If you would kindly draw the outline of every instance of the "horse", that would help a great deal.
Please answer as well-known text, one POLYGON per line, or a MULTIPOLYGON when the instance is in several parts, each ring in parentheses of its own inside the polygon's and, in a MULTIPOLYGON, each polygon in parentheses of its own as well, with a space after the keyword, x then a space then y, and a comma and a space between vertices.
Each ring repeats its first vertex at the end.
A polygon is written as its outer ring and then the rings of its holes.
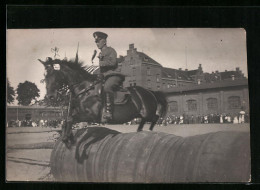
MULTIPOLYGON (((62 85, 67 85, 71 94, 70 103, 68 111, 67 119, 62 128, 62 141, 67 145, 75 143, 73 136, 72 129, 73 124, 81 122, 91 122, 100 123, 101 121, 103 108, 105 104, 104 99, 104 94, 102 90, 102 82, 97 75, 89 73, 83 65, 84 64, 73 61, 47 58, 46 61, 39 60, 44 65, 45 69, 46 96, 50 99, 54 99, 57 98, 58 90, 62 85)), ((139 86, 127 87, 123 92, 121 91, 115 92, 115 100, 112 109, 112 113, 113 117, 109 124, 122 124, 132 120, 135 118, 141 118, 141 121, 137 129, 137 132, 142 131, 145 123, 147 122, 151 122, 149 130, 152 131, 159 117, 164 117, 167 111, 167 102, 163 92, 157 91, 151 91, 139 86)))

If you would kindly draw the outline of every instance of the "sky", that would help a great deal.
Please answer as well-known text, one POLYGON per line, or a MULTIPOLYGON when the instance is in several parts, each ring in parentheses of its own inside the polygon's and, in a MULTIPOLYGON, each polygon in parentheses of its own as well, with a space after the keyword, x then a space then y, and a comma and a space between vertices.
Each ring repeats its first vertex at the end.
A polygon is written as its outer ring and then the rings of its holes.
MULTIPOLYGON (((117 55, 125 56, 130 44, 134 43, 136 50, 146 54, 161 64, 162 66, 176 69, 181 68, 190 70, 197 69, 201 63, 204 72, 234 70, 238 66, 247 77, 246 33, 244 29, 232 29, 224 28, 220 29, 178 28, 86 28, 84 29, 7 29, 7 76, 12 87, 17 88, 18 84, 27 80, 35 83, 40 90, 40 99, 42 99, 46 93, 45 84, 40 83, 40 80, 44 78, 44 67, 37 59, 45 60, 48 57, 53 57, 54 53, 50 50, 55 47, 59 48, 59 56, 55 57, 62 59, 66 56, 69 59, 74 59, 76 54, 78 42, 79 42, 79 60, 84 62, 84 65, 91 65, 91 59, 94 50, 99 51, 94 42, 93 34, 96 30, 108 33, 107 44, 112 47, 117 51, 117 55)), ((94 65, 98 65, 98 58, 94 58, 94 65)), ((18 104, 16 100, 14 104, 18 104)))

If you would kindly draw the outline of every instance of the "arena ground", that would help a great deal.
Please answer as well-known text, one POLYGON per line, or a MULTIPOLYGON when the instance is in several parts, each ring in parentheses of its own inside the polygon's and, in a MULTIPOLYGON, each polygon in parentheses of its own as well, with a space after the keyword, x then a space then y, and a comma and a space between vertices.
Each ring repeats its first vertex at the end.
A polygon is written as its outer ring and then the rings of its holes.
MULTIPOLYGON (((54 181, 54 180, 50 173, 49 161, 51 152, 52 150, 48 143, 53 144, 59 136, 59 129, 43 128, 38 127, 34 128, 30 127, 24 127, 22 128, 7 128, 6 133, 6 180, 9 181, 54 181), (34 146, 36 145, 43 145, 41 146, 34 146)), ((203 134, 220 131, 241 131, 248 132, 250 129, 249 124, 194 124, 192 125, 177 125, 159 126, 155 126, 154 131, 158 131, 184 137, 203 134)), ((122 133, 135 132, 137 128, 137 125, 107 125, 108 128, 122 132, 122 133)), ((144 130, 148 130, 149 125, 145 125, 144 130)))

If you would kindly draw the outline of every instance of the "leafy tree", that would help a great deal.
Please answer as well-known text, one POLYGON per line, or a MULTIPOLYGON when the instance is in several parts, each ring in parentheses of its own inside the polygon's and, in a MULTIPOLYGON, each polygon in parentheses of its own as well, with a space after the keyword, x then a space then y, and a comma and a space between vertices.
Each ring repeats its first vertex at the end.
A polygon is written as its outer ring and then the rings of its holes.
POLYGON ((17 95, 18 104, 23 105, 31 105, 29 104, 33 101, 31 100, 36 100, 36 98, 40 96, 39 94, 40 90, 37 88, 36 84, 28 81, 23 82, 25 83, 19 83, 18 87, 17 88, 17 95))
POLYGON ((15 92, 14 89, 10 84, 9 80, 7 78, 7 102, 9 103, 13 103, 14 101, 15 92))

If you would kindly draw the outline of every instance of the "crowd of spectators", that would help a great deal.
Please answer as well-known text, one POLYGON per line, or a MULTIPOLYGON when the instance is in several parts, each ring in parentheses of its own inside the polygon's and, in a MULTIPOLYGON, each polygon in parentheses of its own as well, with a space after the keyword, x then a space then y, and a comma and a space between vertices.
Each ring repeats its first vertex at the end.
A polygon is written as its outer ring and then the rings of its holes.
MULTIPOLYGON (((224 114, 226 113, 221 114, 217 114, 197 115, 198 116, 182 114, 183 115, 168 115, 168 116, 164 118, 160 118, 157 123, 158 125, 165 126, 169 124, 205 124, 220 123, 218 124, 224 123, 228 124, 249 123, 249 113, 240 112, 237 114, 224 114)), ((60 119, 51 119, 53 120, 47 119, 47 120, 41 119, 37 120, 12 120, 7 122, 7 127, 45 127, 58 128, 63 126, 64 120, 60 119)), ((139 124, 141 120, 140 118, 136 118, 125 124, 131 125, 138 124, 139 124)), ((93 125, 88 123, 84 123, 82 124, 78 124, 73 127, 79 128, 82 128, 82 126, 93 125)))
POLYGON ((221 114, 217 114, 197 115, 198 116, 190 115, 185 115, 185 114, 177 116, 173 115, 170 115, 163 119, 164 118, 160 118, 158 122, 159 125, 178 124, 200 124, 217 123, 221 124, 223 123, 227 123, 231 124, 231 123, 235 124, 242 123, 249 123, 249 114, 247 113, 241 112, 237 114, 229 114, 231 113, 225 114, 226 113, 221 114))
POLYGON ((41 119, 37 119, 39 120, 11 120, 7 122, 7 127, 49 127, 54 128, 61 127, 64 121, 65 120, 57 119, 51 119, 53 120, 47 119, 48 120, 41 119))

